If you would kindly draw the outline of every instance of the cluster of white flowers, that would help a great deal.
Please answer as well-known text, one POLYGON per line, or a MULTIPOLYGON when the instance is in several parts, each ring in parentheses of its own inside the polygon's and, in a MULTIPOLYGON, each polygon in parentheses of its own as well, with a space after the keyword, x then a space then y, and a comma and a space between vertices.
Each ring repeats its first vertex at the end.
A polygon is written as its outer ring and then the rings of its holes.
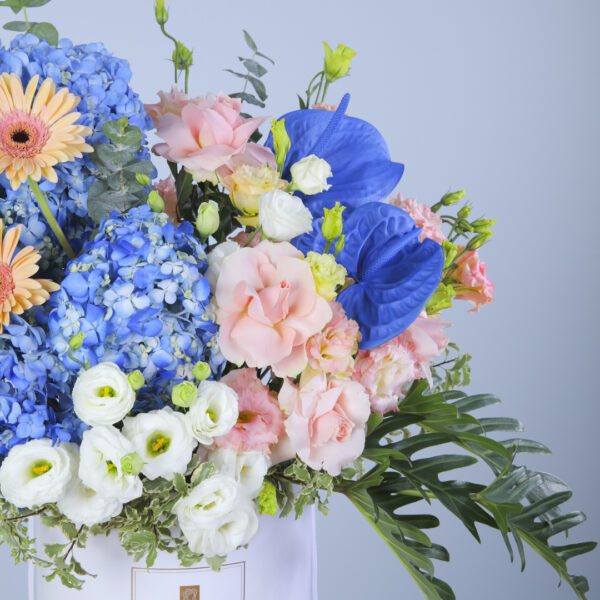
POLYGON ((169 407, 128 417, 135 401, 135 392, 127 376, 114 363, 102 363, 83 372, 73 388, 74 411, 91 428, 84 432, 81 447, 67 443, 54 446, 49 439, 34 440, 12 449, 0 467, 0 491, 5 499, 19 508, 33 509, 54 502, 64 515, 78 526, 104 523, 121 513, 123 505, 141 496, 143 492, 142 475, 151 480, 161 478, 172 480, 176 474, 185 474, 199 443, 208 449, 207 459, 218 470, 216 474, 201 482, 173 508, 181 528, 193 551, 208 557, 226 554, 249 542, 259 528, 256 501, 271 461, 261 452, 238 452, 232 449, 211 449, 215 437, 227 434, 238 420, 238 397, 235 391, 223 383, 205 380, 198 385, 185 414, 169 407))

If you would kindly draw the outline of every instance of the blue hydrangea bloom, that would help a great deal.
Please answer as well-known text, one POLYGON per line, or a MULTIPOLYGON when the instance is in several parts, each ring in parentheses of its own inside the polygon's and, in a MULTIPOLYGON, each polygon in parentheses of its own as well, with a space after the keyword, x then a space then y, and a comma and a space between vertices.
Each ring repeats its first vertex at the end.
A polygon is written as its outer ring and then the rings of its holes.
MULTIPOLYGON (((379 202, 364 204, 354 210, 349 208, 343 213, 344 219, 345 246, 337 258, 356 282, 341 292, 337 299, 343 306, 348 316, 359 323, 362 336, 360 347, 366 349, 377 347, 402 333, 417 317, 440 282, 444 261, 443 251, 440 245, 429 239, 419 242, 420 230, 409 215, 398 207, 379 202)), ((311 251, 324 252, 325 242, 321 232, 322 218, 314 221, 313 231, 297 238, 292 242, 304 253, 311 251)))
MULTIPOLYGON (((383 200, 391 193, 401 179, 404 169, 403 164, 392 162, 385 140, 375 127, 363 120, 344 115, 351 97, 347 93, 335 113, 324 110, 299 110, 284 115, 286 129, 291 140, 291 148, 286 158, 283 177, 290 180, 289 167, 306 156, 314 154, 330 163, 333 175, 327 182, 332 185, 330 189, 316 195, 306 196, 298 193, 315 216, 321 216, 323 207, 332 207, 337 200, 348 207, 356 207, 363 203, 383 200)), ((272 134, 265 144, 272 149, 272 134)))
MULTIPOLYGON (((113 55, 100 43, 75 45, 68 39, 61 39, 57 48, 31 34, 20 34, 13 39, 8 48, 0 47, 0 71, 19 74, 25 86, 33 75, 52 78, 57 86, 64 86, 82 99, 76 109, 82 114, 79 121, 95 130, 88 140, 91 144, 106 140, 101 128, 108 121, 127 116, 130 123, 146 132, 153 126, 138 95, 134 93, 129 84, 132 74, 128 62, 113 55)), ((92 162, 87 154, 83 158, 56 166, 58 182, 54 184, 44 180, 40 187, 47 193, 52 208, 61 226, 76 250, 80 249, 95 225, 87 216, 87 193, 94 180, 92 162)), ((41 268, 43 272, 52 267, 64 267, 66 258, 35 203, 28 186, 24 185, 17 191, 12 190, 4 176, 0 176, 0 214, 8 225, 19 222, 25 225, 22 240, 38 249, 42 255, 41 268)))
POLYGON ((157 402, 168 397, 172 383, 190 377, 193 366, 200 360, 209 362, 214 372, 218 372, 224 361, 219 352, 215 337, 217 326, 210 317, 210 287, 203 275, 207 267, 203 245, 194 237, 192 225, 186 222, 177 227, 173 226, 164 213, 154 213, 145 205, 123 214, 113 213, 103 222, 98 233, 86 246, 83 254, 69 263, 60 291, 53 294, 48 322, 51 347, 68 368, 76 372, 81 367, 67 356, 69 339, 75 334, 82 331, 85 336, 82 349, 75 353, 76 359, 93 365, 103 361, 115 361, 126 373, 138 369, 144 374, 147 384, 140 396, 157 402))
POLYGON ((68 411, 69 401, 69 388, 67 381, 70 375, 59 359, 48 351, 46 328, 30 324, 21 317, 13 315, 10 324, 0 336, 0 457, 5 455, 12 446, 31 440, 46 437, 56 441, 79 441, 82 433, 82 423, 68 411))

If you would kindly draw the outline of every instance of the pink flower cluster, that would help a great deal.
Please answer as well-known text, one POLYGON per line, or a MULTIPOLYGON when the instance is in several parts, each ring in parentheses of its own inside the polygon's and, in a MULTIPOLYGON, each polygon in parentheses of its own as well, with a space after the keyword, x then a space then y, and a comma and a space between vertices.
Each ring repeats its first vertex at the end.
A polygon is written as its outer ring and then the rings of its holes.
POLYGON ((275 165, 271 150, 248 141, 253 132, 261 125, 265 118, 246 118, 241 115, 241 101, 221 93, 191 99, 174 87, 170 93, 159 92, 160 102, 146 105, 146 110, 153 120, 157 135, 165 141, 154 146, 153 151, 170 161, 179 163, 199 179, 216 179, 216 173, 223 177, 230 173, 238 164, 248 164, 255 165, 266 164, 275 165))
MULTIPOLYGON (((467 251, 456 260, 456 267, 452 274, 452 278, 461 285, 455 287, 457 293, 455 298, 467 300, 471 302, 473 306, 472 311, 476 311, 480 310, 481 306, 492 302, 494 298, 494 285, 487 275, 487 268, 485 263, 481 260, 478 251, 467 251)), ((459 253, 465 249, 459 248, 459 253)))
POLYGON ((403 198, 402 194, 390 199, 389 203, 394 205, 400 208, 410 215, 415 222, 417 226, 422 228, 420 236, 421 240, 428 238, 440 243, 446 240, 446 236, 442 230, 443 223, 439 215, 431 210, 429 206, 421 204, 410 198, 403 198))
POLYGON ((272 445, 277 443, 284 431, 284 417, 279 407, 276 394, 259 380, 255 369, 245 368, 232 371, 223 377, 221 382, 227 385, 237 393, 239 413, 238 421, 231 431, 224 436, 216 438, 215 442, 218 447, 232 448, 238 451, 261 451, 270 455, 272 445))
POLYGON ((402 334, 383 345, 370 350, 359 350, 354 375, 354 379, 360 382, 369 394, 372 410, 380 414, 397 410, 398 403, 411 383, 417 379, 430 378, 429 364, 446 347, 448 340, 444 330, 449 324, 439 318, 422 315, 402 334))

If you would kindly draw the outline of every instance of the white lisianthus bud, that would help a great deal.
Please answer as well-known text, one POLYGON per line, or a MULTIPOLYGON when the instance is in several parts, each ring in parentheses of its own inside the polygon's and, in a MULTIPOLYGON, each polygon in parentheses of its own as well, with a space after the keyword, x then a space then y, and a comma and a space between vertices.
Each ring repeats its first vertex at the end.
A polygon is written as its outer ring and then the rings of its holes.
POLYGON ((60 500, 64 495, 75 473, 77 462, 77 448, 74 444, 66 443, 54 446, 50 439, 37 439, 12 448, 0 467, 0 492, 7 501, 19 508, 31 508, 60 500))
POLYGON ((181 413, 175 412, 170 408, 166 408, 136 415, 125 419, 122 432, 125 437, 132 442, 137 452, 145 463, 141 471, 148 479, 153 480, 159 477, 167 479, 173 479, 175 473, 184 474, 191 460, 193 451, 198 444, 192 433, 190 423, 181 413))
POLYGON ((205 277, 209 282, 213 291, 215 290, 219 274, 224 260, 231 254, 240 249, 239 243, 231 240, 227 240, 214 247, 208 255, 208 268, 205 274, 205 277))
POLYGON ((88 527, 98 524, 104 523, 117 516, 121 513, 123 506, 121 502, 115 498, 108 498, 86 487, 76 476, 71 483, 64 497, 58 501, 57 505, 62 514, 74 523, 78 527, 84 525, 88 527))
POLYGON ((327 179, 333 176, 329 163, 313 154, 308 156, 293 164, 290 169, 293 189, 297 190, 307 195, 314 195, 330 189, 331 185, 327 184, 327 179))
POLYGON ((270 239, 276 241, 288 241, 302 234, 312 230, 312 215, 300 198, 279 190, 264 194, 261 198, 260 203, 259 221, 263 232, 270 239))
POLYGON ((103 496, 117 499, 124 504, 141 496, 143 491, 141 479, 136 475, 128 472, 131 457, 136 455, 134 445, 114 427, 108 426, 98 426, 84 432, 80 450, 79 477, 84 485, 103 496))
POLYGON ((209 557, 222 556, 249 542, 258 529, 258 521, 255 507, 241 492, 239 484, 229 476, 218 474, 201 482, 185 497, 178 501, 173 510, 177 516, 180 527, 190 545, 192 551, 209 557))
POLYGON ((238 400, 237 393, 225 384, 209 380, 200 382, 197 399, 190 408, 186 416, 191 425, 193 435, 201 444, 208 445, 212 444, 213 438, 227 434, 236 423, 239 415, 238 400))
POLYGON ((270 466, 270 460, 268 456, 262 452, 257 451, 245 452, 237 452, 236 450, 227 448, 221 448, 210 452, 208 459, 217 469, 220 473, 228 475, 234 478, 240 485, 242 491, 248 498, 253 499, 257 497, 262 487, 264 478, 270 466))
POLYGON ((103 425, 111 425, 120 421, 129 413, 133 406, 136 398, 135 393, 127 377, 115 363, 105 362, 92 367, 80 374, 74 385, 72 394, 75 413, 85 423, 92 426, 103 425))
POLYGON ((218 230, 220 223, 219 208, 217 203, 210 199, 208 202, 204 202, 199 205, 198 212, 195 225, 197 230, 201 236, 206 237, 210 236, 218 230))

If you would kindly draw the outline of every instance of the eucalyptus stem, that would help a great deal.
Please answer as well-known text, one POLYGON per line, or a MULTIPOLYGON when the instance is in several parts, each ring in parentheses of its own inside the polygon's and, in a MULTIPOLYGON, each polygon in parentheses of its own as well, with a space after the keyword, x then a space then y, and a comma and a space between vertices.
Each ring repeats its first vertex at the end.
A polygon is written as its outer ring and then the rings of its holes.
POLYGON ((61 228, 53 214, 46 198, 39 186, 30 176, 28 180, 31 189, 46 220, 64 250, 70 259, 75 258, 75 253, 61 228))

